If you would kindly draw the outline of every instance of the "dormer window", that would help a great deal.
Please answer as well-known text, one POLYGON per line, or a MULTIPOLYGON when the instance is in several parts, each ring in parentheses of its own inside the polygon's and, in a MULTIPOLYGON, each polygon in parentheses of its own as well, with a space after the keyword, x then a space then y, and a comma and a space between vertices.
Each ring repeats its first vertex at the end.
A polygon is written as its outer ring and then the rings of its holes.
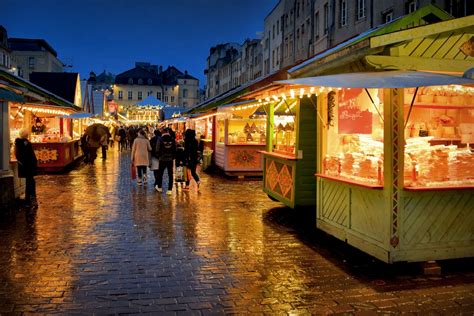
POLYGON ((131 78, 128 79, 128 84, 133 84, 133 79, 131 78))
POLYGON ((143 81, 140 77, 140 79, 138 79, 138 85, 143 85, 143 81))
POLYGON ((149 84, 147 85, 152 85, 153 81, 152 83, 152 79, 148 79, 147 83, 149 84))

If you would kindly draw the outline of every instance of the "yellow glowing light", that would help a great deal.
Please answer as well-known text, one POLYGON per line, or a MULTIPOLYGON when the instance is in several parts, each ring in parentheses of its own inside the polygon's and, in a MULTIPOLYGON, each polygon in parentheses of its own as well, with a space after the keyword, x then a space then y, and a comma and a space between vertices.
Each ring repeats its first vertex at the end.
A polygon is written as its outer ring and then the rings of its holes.
POLYGON ((282 93, 281 96, 283 100, 286 100, 286 96, 285 93, 282 93))
POLYGON ((290 94, 291 98, 295 98, 295 91, 292 89, 290 89, 290 94))
POLYGON ((275 95, 273 95, 272 98, 276 101, 278 102, 279 100, 277 96, 275 95))

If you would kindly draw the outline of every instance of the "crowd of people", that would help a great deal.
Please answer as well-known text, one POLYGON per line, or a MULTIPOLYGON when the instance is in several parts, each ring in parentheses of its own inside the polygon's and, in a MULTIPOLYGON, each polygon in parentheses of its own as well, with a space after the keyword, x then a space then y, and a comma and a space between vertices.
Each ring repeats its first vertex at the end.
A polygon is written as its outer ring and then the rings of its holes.
MULTIPOLYGON (((114 143, 117 142, 119 151, 131 150, 131 158, 132 168, 136 168, 137 179, 137 185, 142 185, 148 182, 148 169, 152 171, 154 178, 154 187, 156 191, 163 192, 163 178, 166 170, 169 179, 165 190, 168 195, 172 194, 174 183, 183 190, 190 190, 191 181, 194 180, 199 191, 200 178, 197 172, 197 168, 202 157, 203 147, 203 142, 197 140, 195 130, 187 129, 184 134, 174 132, 170 127, 160 128, 148 126, 143 127, 135 126, 119 126, 103 131, 100 137, 94 138, 85 132, 81 139, 81 147, 84 153, 84 161, 91 165, 97 157, 97 150, 102 147, 102 159, 106 161, 106 154, 109 147, 114 147, 114 143)), ((30 131, 26 129, 20 132, 20 137, 15 140, 15 154, 18 161, 19 171, 19 177, 26 178, 25 207, 37 207, 35 178, 37 171, 37 160, 29 139, 30 131)))
POLYGON ((141 127, 137 128, 129 128, 127 132, 124 128, 119 128, 118 135, 121 141, 125 133, 127 141, 119 146, 121 151, 131 146, 131 162, 137 172, 137 184, 142 185, 148 183, 147 172, 149 168, 154 174, 154 187, 156 191, 163 192, 163 179, 165 170, 168 176, 168 183, 165 191, 168 195, 172 194, 173 186, 175 182, 177 188, 180 183, 183 190, 190 190, 191 179, 195 181, 198 191, 200 186, 200 178, 197 172, 197 169, 202 151, 199 150, 200 147, 194 130, 188 129, 184 134, 184 138, 178 136, 171 128, 167 127, 160 129, 154 129, 152 133, 149 127, 141 127), (133 135, 129 139, 128 135, 133 135))

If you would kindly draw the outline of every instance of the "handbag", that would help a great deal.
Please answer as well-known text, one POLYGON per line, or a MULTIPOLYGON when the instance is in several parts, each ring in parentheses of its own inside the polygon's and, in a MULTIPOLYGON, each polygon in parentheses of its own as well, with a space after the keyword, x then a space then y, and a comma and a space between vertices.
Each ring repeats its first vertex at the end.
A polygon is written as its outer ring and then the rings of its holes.
POLYGON ((137 178, 137 170, 134 164, 132 162, 131 167, 131 179, 134 180, 137 178))

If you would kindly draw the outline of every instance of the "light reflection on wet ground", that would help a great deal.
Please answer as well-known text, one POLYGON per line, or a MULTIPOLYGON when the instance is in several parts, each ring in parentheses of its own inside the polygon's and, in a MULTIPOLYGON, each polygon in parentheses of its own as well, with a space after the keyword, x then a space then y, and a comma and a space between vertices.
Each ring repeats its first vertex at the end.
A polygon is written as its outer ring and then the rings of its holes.
POLYGON ((354 313, 362 311, 391 312, 411 312, 472 313, 474 309, 474 272, 472 259, 444 262, 444 274, 440 277, 426 277, 418 274, 414 265, 387 266, 315 230, 313 210, 293 211, 269 200, 261 190, 261 181, 232 180, 215 175, 202 175, 202 190, 174 191, 172 197, 155 192, 150 182, 147 187, 138 187, 129 180, 129 155, 109 152, 108 162, 97 160, 94 166, 80 166, 66 174, 44 175, 37 178, 40 207, 36 212, 20 212, 14 221, 0 224, 0 312, 119 313, 139 313, 189 312, 197 314, 209 312, 222 313, 354 313))

